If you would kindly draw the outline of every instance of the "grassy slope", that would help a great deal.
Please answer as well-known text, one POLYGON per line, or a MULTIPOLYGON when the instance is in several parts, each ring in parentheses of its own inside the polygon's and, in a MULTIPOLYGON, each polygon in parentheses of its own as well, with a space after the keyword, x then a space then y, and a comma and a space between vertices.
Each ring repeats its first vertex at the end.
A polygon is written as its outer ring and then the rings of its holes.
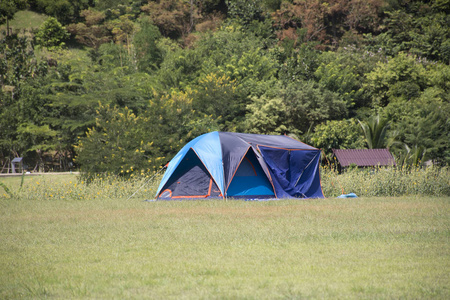
POLYGON ((450 295, 449 257, 450 199, 414 197, 384 198, 372 198, 255 202, 233 201, 200 201, 142 202, 138 199, 129 200, 105 199, 86 201, 57 201, 53 200, 23 201, 0 199, 0 298, 38 298, 46 296, 60 298, 184 298, 188 299, 209 298, 247 298, 251 299, 312 297, 317 298, 435 298, 448 299, 450 295))
MULTIPOLYGON (((19 11, 15 14, 14 19, 10 21, 10 28, 12 28, 13 32, 24 30, 38 29, 43 22, 48 18, 48 16, 34 12, 25 10, 23 11, 19 11)), ((6 32, 6 24, 2 24, 0 27, 0 33, 6 32)))

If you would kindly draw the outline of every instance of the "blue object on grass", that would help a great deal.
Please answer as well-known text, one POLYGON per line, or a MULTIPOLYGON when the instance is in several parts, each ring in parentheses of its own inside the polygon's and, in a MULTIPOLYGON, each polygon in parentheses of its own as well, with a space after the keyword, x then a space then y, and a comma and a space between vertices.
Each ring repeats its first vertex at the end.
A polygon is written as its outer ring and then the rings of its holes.
POLYGON ((337 197, 338 198, 357 198, 358 196, 354 193, 350 193, 348 194, 343 194, 337 197))

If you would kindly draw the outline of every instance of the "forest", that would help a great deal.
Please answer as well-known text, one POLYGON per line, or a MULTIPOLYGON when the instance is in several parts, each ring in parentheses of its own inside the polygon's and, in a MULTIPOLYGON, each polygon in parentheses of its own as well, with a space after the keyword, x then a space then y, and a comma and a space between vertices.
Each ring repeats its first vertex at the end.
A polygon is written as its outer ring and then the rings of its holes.
POLYGON ((419 166, 427 161, 442 166, 450 164, 450 0, 135 0, 1 0, 0 8, 0 162, 3 167, 14 157, 23 157, 29 170, 81 170, 87 174, 109 173, 127 176, 156 171, 168 162, 186 142, 201 134, 214 130, 267 134, 286 134, 323 150, 324 158, 330 158, 333 149, 388 148, 395 155, 398 166, 419 166), (14 24, 31 15, 40 16, 43 21, 37 26, 15 28, 14 24))

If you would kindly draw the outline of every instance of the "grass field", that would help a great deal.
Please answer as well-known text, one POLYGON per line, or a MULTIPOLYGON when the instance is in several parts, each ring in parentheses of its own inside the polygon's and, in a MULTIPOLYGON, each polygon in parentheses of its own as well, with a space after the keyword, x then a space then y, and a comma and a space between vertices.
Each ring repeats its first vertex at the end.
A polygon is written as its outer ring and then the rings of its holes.
MULTIPOLYGON (((22 10, 24 11, 19 11, 14 15, 14 19, 10 21, 10 27, 13 32, 19 32, 25 30, 34 30, 38 29, 41 25, 49 16, 26 10, 22 10)), ((0 27, 0 36, 5 32, 6 34, 6 24, 2 24, 0 27)))
MULTIPOLYGON (((0 299, 71 298, 89 298, 216 299, 220 298, 249 299, 334 298, 348 299, 373 298, 450 299, 450 197, 364 197, 353 199, 289 200, 258 202, 212 200, 196 201, 168 201, 144 202, 144 195, 140 194, 127 201, 125 197, 107 198, 101 197, 89 200, 42 198, 38 200, 0 197, 0 299)), ((12 190, 20 184, 20 178, 6 180, 12 190)), ((42 178, 26 178, 28 184, 47 180, 42 178)), ((69 175, 58 180, 73 180, 69 175)))

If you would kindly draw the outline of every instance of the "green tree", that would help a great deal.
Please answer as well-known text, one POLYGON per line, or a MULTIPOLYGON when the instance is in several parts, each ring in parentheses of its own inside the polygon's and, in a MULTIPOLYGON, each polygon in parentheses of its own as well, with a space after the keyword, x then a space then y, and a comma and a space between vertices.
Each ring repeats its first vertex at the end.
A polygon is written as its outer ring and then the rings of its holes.
POLYGON ((40 173, 44 171, 44 163, 43 156, 44 152, 55 149, 57 144, 54 144, 55 138, 57 136, 58 132, 50 128, 48 124, 40 125, 36 125, 31 122, 27 122, 19 125, 17 131, 19 140, 23 140, 23 144, 29 146, 23 150, 23 155, 27 152, 34 152, 37 154, 39 169, 40 173))
POLYGON ((386 63, 382 62, 377 64, 377 67, 371 72, 365 75, 367 80, 363 88, 370 94, 373 99, 373 107, 384 106, 395 100, 406 101, 418 97, 422 91, 426 88, 428 83, 427 76, 427 70, 417 57, 411 56, 401 52, 398 56, 392 58, 386 63))
POLYGON ((248 1, 244 0, 224 0, 227 6, 228 12, 228 17, 234 20, 239 24, 246 26, 250 25, 254 21, 262 21, 264 18, 264 16, 262 4, 262 0, 252 0, 248 1))
POLYGON ((245 107, 241 107, 240 99, 242 99, 241 90, 237 88, 236 80, 232 80, 229 76, 211 73, 204 76, 200 77, 193 93, 193 108, 200 113, 211 116, 224 126, 223 129, 228 130, 232 129, 236 120, 238 120, 239 114, 241 114, 245 111, 245 107))
POLYGON ((141 71, 145 71, 150 72, 158 68, 162 60, 162 54, 160 50, 157 45, 157 41, 162 37, 157 27, 152 24, 148 18, 143 18, 140 23, 140 29, 134 34, 133 42, 135 49, 138 68, 141 71))
POLYGON ((442 99, 440 90, 436 88, 428 88, 419 98, 412 101, 406 106, 400 103, 394 103, 386 107, 385 111, 398 119, 392 126, 392 130, 395 134, 396 147, 393 147, 394 152, 400 156, 404 151, 413 153, 417 151, 421 152, 420 158, 423 160, 431 159, 440 164, 448 164, 450 161, 449 144, 450 132, 450 124, 448 116, 450 115, 450 104, 448 100, 442 99))
POLYGON ((159 94, 155 91, 145 110, 140 111, 139 115, 126 107, 122 108, 114 106, 100 104, 97 109, 95 124, 88 129, 85 137, 80 137, 79 141, 76 146, 77 157, 76 162, 80 165, 83 172, 88 177, 101 172, 108 172, 125 175, 137 172, 151 172, 163 165, 189 140, 208 131, 217 130, 216 122, 212 117, 199 114, 192 109, 192 92, 174 91, 169 93, 159 94))
POLYGON ((60 49, 66 45, 64 41, 68 39, 69 35, 67 31, 55 18, 49 17, 41 26, 35 36, 36 40, 36 44, 41 46, 46 47, 50 50, 55 50, 60 49))
POLYGON ((360 133, 360 126, 355 119, 351 118, 351 119, 327 121, 314 127, 314 132, 309 135, 310 142, 312 145, 325 151, 325 152, 330 159, 333 149, 357 149, 364 148, 365 142, 360 133))
POLYGON ((386 3, 385 12, 385 16, 382 27, 383 29, 382 34, 366 36, 368 42, 373 43, 375 47, 382 48, 390 55, 394 56, 401 52, 405 52, 417 55, 421 57, 439 61, 448 64, 450 60, 450 42, 449 44, 450 31, 448 19, 448 0, 441 1, 394 1, 386 3))
POLYGON ((254 132, 257 130, 261 133, 273 132, 274 128, 278 131, 286 128, 288 133, 292 133, 298 136, 307 132, 315 125, 330 119, 335 120, 344 118, 347 114, 347 109, 344 100, 337 94, 325 89, 313 81, 300 81, 283 86, 277 86, 269 90, 260 98, 252 97, 252 103, 247 106, 249 112, 247 116, 246 129, 254 132), (268 111, 276 105, 279 107, 273 112, 268 111), (272 120, 274 114, 279 115, 272 120))
POLYGON ((298 131, 288 121, 286 103, 285 105, 284 99, 276 97, 268 99, 265 95, 259 97, 253 96, 251 99, 251 103, 247 105, 248 112, 245 123, 246 129, 249 133, 266 134, 273 134, 278 135, 288 133, 298 134, 298 131))
POLYGON ((389 123, 389 119, 380 117, 380 115, 372 116, 368 121, 363 121, 357 120, 360 125, 366 142, 369 149, 376 149, 383 148, 387 146, 387 135, 390 124, 389 123))
POLYGON ((11 154, 15 156, 26 156, 27 152, 33 145, 32 136, 26 136, 25 132, 20 132, 18 128, 27 128, 26 124, 38 126, 46 125, 43 121, 44 115, 41 110, 45 104, 42 100, 39 89, 44 83, 43 79, 47 73, 48 68, 45 61, 38 62, 36 58, 32 47, 27 39, 16 35, 11 35, 0 41, 0 129, 0 156, 7 157, 11 154))
POLYGON ((87 131, 86 136, 80 138, 76 146, 77 155, 76 162, 81 165, 81 169, 86 177, 91 177, 98 173, 129 174, 153 171, 159 163, 159 159, 151 159, 153 158, 159 158, 157 150, 149 138, 150 133, 146 130, 145 125, 149 120, 135 115, 132 111, 126 108, 112 107, 100 104, 97 110, 95 125, 87 131))
POLYGON ((81 11, 88 8, 94 6, 94 0, 34 0, 33 5, 37 10, 49 15, 58 19, 58 21, 65 25, 77 21, 81 11))

